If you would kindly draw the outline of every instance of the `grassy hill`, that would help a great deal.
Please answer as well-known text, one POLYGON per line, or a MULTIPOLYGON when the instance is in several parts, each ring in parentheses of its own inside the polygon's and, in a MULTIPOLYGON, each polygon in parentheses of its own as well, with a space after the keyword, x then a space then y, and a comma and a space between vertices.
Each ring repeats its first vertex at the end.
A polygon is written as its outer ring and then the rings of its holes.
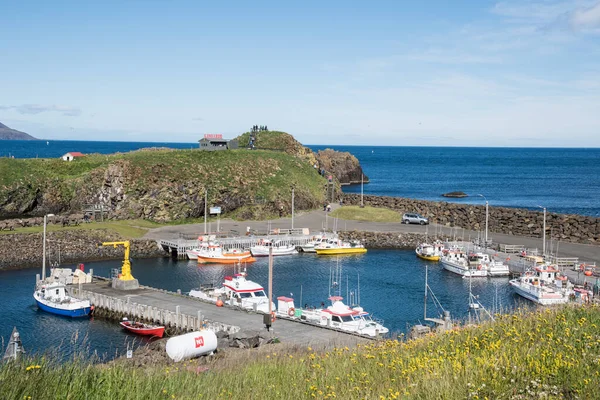
POLYGON ((600 384, 600 309, 596 306, 587 307, 569 306, 530 313, 519 311, 513 315, 498 316, 497 321, 408 342, 394 341, 375 342, 365 346, 318 351, 308 348, 283 351, 276 347, 265 347, 257 351, 247 350, 235 361, 217 360, 202 367, 197 360, 168 365, 147 365, 141 368, 136 363, 136 354, 130 363, 116 363, 102 366, 73 362, 55 366, 46 359, 31 359, 0 366, 0 381, 11 382, 0 386, 0 399, 84 398, 89 399, 215 399, 222 398, 245 399, 298 399, 302 398, 337 399, 586 399, 598 398, 600 384))
POLYGON ((0 159, 0 217, 28 215, 41 215, 46 212, 64 213, 80 211, 85 204, 103 203, 111 209, 114 216, 121 218, 144 218, 160 222, 199 217, 204 214, 204 191, 208 189, 208 206, 222 206, 224 213, 234 213, 243 218, 262 217, 278 212, 281 206, 286 211, 291 210, 290 185, 296 185, 295 208, 306 209, 317 207, 322 201, 324 180, 305 159, 284 152, 253 150, 215 151, 154 149, 108 155, 92 154, 68 163, 60 159, 0 159))

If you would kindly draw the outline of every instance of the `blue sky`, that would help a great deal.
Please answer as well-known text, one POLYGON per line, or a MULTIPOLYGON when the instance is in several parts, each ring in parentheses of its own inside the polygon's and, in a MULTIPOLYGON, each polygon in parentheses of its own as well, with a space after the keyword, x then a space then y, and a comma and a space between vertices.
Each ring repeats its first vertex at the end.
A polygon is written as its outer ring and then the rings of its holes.
POLYGON ((306 144, 600 147, 600 1, 399 1, 287 2, 111 1, 94 2, 42 1, 12 2, 0 0, 3 17, 0 26, 0 122, 44 139, 196 142, 204 133, 221 133, 232 138, 257 123, 288 132, 306 144))

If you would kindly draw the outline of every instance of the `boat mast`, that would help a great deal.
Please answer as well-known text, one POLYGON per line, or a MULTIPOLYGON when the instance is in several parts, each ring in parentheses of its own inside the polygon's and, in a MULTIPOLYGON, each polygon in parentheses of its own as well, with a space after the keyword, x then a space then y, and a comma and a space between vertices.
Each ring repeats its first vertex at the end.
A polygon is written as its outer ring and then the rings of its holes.
POLYGON ((425 283, 424 302, 424 319, 426 319, 427 305, 427 301, 428 283, 428 267, 426 263, 425 278, 425 283))

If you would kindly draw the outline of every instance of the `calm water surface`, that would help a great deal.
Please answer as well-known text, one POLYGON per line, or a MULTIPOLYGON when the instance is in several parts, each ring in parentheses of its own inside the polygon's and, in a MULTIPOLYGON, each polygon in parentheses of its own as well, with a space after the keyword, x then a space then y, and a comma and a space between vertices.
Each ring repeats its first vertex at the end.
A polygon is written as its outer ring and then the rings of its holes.
MULTIPOLYGON (((422 320, 425 265, 429 265, 429 284, 442 304, 454 317, 467 318, 469 281, 443 270, 437 263, 428 263, 416 258, 413 251, 369 250, 367 254, 339 257, 325 257, 308 254, 275 258, 274 267, 274 296, 294 296, 296 305, 305 304, 317 306, 326 301, 330 291, 339 290, 344 298, 350 293, 358 294, 358 280, 360 280, 360 304, 375 316, 383 319, 392 332, 405 332, 408 326, 422 320), (329 273, 339 265, 342 269, 342 278, 337 287, 329 288, 329 273)), ((57 346, 62 356, 69 356, 79 349, 86 349, 108 358, 124 353, 128 346, 136 346, 143 341, 122 331, 116 323, 96 318, 71 320, 38 311, 32 296, 33 286, 37 269, 0 272, 0 292, 5 300, 0 304, 0 336, 6 341, 14 325, 21 331, 24 344, 28 353, 40 353, 57 346)), ((198 266, 194 261, 179 261, 164 258, 134 260, 132 266, 134 275, 142 284, 174 291, 178 289, 186 292, 202 283, 220 283, 224 276, 233 274, 233 267, 217 265, 198 266)), ((509 288, 507 278, 472 280, 473 293, 480 296, 480 301, 488 308, 498 307, 507 310, 524 303, 509 288)), ((248 268, 248 278, 268 287, 268 260, 262 257, 248 268)), ((121 261, 87 262, 84 268, 93 268, 96 275, 110 276, 110 270, 121 266, 121 261)), ((433 303, 427 309, 434 311, 433 303)))

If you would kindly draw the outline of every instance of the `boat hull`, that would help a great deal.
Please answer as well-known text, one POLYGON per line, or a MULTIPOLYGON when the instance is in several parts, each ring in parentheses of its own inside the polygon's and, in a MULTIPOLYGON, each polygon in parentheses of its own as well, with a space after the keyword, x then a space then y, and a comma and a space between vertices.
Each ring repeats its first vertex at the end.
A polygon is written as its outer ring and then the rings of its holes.
POLYGON ((129 332, 139 335, 148 336, 156 336, 162 338, 164 334, 165 327, 161 326, 154 327, 136 328, 129 323, 121 322, 119 323, 123 328, 129 332))
POLYGON ((473 269, 469 269, 458 266, 448 261, 442 260, 442 267, 447 271, 467 277, 487 277, 487 271, 482 269, 483 270, 473 269))
MULTIPOLYGON (((278 256, 293 255, 298 253, 297 249, 293 247, 292 248, 284 249, 279 249, 273 248, 273 256, 278 256)), ((254 257, 268 257, 269 255, 269 250, 267 249, 257 249, 251 248, 251 252, 254 257)))
POLYGON ((245 256, 219 257, 210 257, 198 256, 197 261, 200 264, 212 263, 221 264, 235 264, 241 262, 254 262, 257 260, 249 254, 245 256))
POLYGON ((568 296, 561 296, 553 298, 548 298, 540 297, 536 294, 530 291, 525 289, 520 283, 513 280, 509 282, 513 288, 516 294, 529 300, 541 305, 549 305, 566 304, 568 301, 568 296))
POLYGON ((442 258, 438 255, 424 255, 417 252, 416 255, 420 258, 429 261, 440 261, 440 258, 442 258))
POLYGON ((327 249, 316 249, 317 256, 318 255, 331 255, 352 254, 362 254, 367 252, 367 248, 329 248, 327 249))
POLYGON ((93 310, 93 306, 71 309, 65 309, 56 307, 46 303, 41 300, 35 299, 38 307, 39 308, 44 311, 50 313, 57 315, 74 318, 87 317, 90 315, 93 310))

